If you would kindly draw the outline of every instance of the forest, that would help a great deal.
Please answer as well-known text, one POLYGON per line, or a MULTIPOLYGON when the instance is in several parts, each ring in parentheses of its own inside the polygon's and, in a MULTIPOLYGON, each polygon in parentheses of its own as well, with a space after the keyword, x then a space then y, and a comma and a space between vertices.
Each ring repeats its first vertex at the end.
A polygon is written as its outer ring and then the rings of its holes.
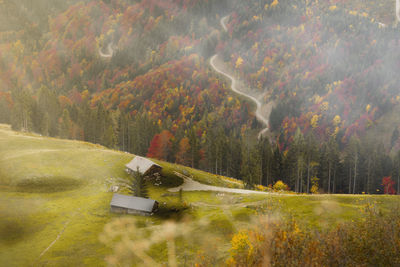
POLYGON ((168 161, 240 179, 250 188, 258 184, 268 186, 282 180, 292 191, 305 193, 394 194, 400 191, 400 144, 398 126, 400 122, 395 115, 400 103, 398 67, 400 43, 397 24, 378 12, 342 1, 260 0, 238 1, 159 0, 57 1, 52 6, 45 1, 14 1, 0 1, 0 59, 0 123, 9 123, 15 131, 36 132, 41 135, 86 141, 135 154, 168 161), (215 53, 221 55, 230 67, 256 93, 266 93, 276 104, 270 115, 270 133, 258 141, 256 133, 261 127, 255 116, 255 107, 249 102, 230 91, 230 83, 210 68, 209 59, 215 53), (222 32, 220 20, 228 11, 228 33, 222 32), (377 127, 387 127, 381 136, 377 127))

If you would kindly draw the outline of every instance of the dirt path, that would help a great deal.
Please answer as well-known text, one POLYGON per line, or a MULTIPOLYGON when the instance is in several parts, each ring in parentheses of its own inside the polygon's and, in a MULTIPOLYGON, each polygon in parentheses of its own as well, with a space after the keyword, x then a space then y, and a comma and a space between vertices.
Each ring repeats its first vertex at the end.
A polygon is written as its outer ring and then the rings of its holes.
POLYGON ((260 194, 267 195, 271 193, 266 192, 249 190, 243 189, 237 189, 221 187, 213 186, 202 184, 182 174, 175 172, 176 175, 180 177, 184 180, 183 184, 177 187, 168 189, 169 192, 178 192, 182 189, 184 191, 214 191, 231 193, 244 194, 260 194))
MULTIPOLYGON (((276 192, 267 192, 251 190, 243 189, 230 188, 214 186, 203 184, 193 180, 193 179, 180 173, 175 171, 174 174, 180 177, 184 180, 183 184, 177 187, 168 189, 169 192, 179 192, 182 188, 182 191, 213 191, 229 193, 244 194, 251 194, 268 195, 291 196, 296 196, 296 194, 291 194, 276 192)), ((244 204, 242 205, 248 205, 252 203, 242 203, 244 204)), ((256 202, 258 202, 265 201, 263 200, 259 201, 256 202)))
MULTIPOLYGON (((257 107, 256 112, 256 118, 266 127, 259 132, 258 137, 259 138, 265 135, 265 134, 269 129, 269 122, 268 118, 272 109, 273 103, 274 102, 270 102, 264 106, 258 98, 263 96, 265 94, 261 94, 259 97, 255 97, 249 93, 244 90, 246 86, 243 82, 234 78, 232 74, 228 73, 228 71, 223 61, 219 59, 217 54, 210 59, 210 64, 215 71, 225 76, 231 80, 231 87, 232 91, 245 97, 249 99, 255 103, 257 107)), ((229 16, 224 16, 220 21, 222 28, 226 31, 228 30, 226 25, 226 21, 229 16)))
POLYGON ((79 208, 78 210, 74 212, 69 220, 65 223, 63 228, 62 229, 58 234, 55 240, 44 250, 43 250, 41 254, 39 255, 38 260, 40 260, 43 255, 58 241, 65 231, 67 227, 73 218, 79 213, 81 209, 79 208))

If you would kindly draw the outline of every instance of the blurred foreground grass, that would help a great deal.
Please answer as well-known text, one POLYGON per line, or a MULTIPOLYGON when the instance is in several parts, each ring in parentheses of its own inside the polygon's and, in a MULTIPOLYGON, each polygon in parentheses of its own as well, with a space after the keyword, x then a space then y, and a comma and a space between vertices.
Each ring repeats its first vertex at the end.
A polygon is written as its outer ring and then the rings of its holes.
MULTIPOLYGON (((130 154, 106 149, 100 146, 83 142, 63 140, 13 132, 5 125, 0 125, 0 266, 80 266, 84 265, 97 266, 104 266, 107 255, 115 255, 115 247, 119 241, 109 237, 109 226, 119 227, 123 237, 125 227, 134 224, 138 241, 142 237, 159 236, 165 238, 165 223, 171 221, 180 227, 190 227, 190 238, 179 236, 175 239, 178 265, 195 263, 204 254, 213 254, 214 264, 223 264, 229 256, 231 238, 239 231, 251 227, 258 216, 267 216, 284 219, 294 218, 301 223, 299 227, 315 229, 329 229, 341 223, 350 222, 361 217, 364 205, 373 204, 385 213, 399 205, 399 200, 396 196, 298 195, 242 195, 214 192, 195 192, 171 193, 167 189, 182 184, 182 179, 173 175, 174 171, 180 172, 196 180, 207 184, 230 187, 242 187, 241 183, 230 179, 174 164, 159 162, 163 167, 163 177, 161 186, 149 185, 150 197, 160 202, 160 211, 152 217, 145 217, 109 214, 109 205, 112 195, 108 190, 111 180, 126 177, 124 165, 134 157, 130 154)), ((148 248, 147 253, 154 261, 167 264, 170 250, 166 240, 148 248)), ((129 259, 136 259, 134 255, 129 259)))

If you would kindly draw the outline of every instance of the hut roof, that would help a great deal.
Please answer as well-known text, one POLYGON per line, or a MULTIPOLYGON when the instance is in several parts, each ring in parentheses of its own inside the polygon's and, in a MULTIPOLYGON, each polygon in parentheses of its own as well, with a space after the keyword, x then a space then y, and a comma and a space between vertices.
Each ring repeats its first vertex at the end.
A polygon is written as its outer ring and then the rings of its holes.
POLYGON ((141 156, 136 156, 132 161, 125 165, 128 169, 132 171, 136 171, 138 170, 143 174, 144 174, 152 168, 150 167, 156 166, 160 168, 161 168, 161 166, 146 158, 140 157, 141 156))
POLYGON ((154 206, 156 202, 155 200, 138 197, 123 195, 114 193, 112 200, 110 205, 116 207, 131 209, 141 211, 152 213, 154 206))

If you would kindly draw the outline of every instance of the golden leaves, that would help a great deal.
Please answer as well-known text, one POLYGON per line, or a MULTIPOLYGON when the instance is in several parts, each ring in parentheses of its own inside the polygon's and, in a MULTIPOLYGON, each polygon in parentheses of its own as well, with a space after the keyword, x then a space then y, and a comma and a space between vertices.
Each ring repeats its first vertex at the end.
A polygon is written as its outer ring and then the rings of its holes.
POLYGON ((314 115, 311 119, 311 123, 310 121, 312 128, 314 128, 318 127, 319 115, 314 115))
POLYGON ((243 63, 243 59, 239 56, 236 62, 236 68, 239 68, 243 63))

